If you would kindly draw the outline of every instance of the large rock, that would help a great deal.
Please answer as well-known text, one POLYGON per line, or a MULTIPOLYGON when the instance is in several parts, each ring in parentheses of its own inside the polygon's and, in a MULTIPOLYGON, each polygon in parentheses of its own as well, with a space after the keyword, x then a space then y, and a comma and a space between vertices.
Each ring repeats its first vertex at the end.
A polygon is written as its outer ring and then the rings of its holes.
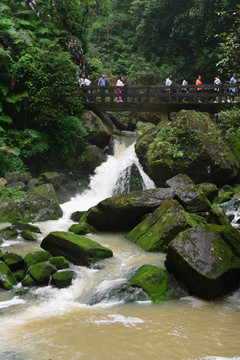
POLYGON ((161 302, 165 300, 171 299, 175 297, 170 289, 169 282, 169 276, 165 270, 155 266, 149 265, 142 265, 136 273, 130 280, 131 285, 142 289, 146 292, 149 298, 152 302, 157 303, 161 302))
POLYGON ((0 261, 0 287, 2 287, 8 290, 12 290, 15 285, 17 284, 17 280, 16 279, 9 268, 4 262, 0 261))
POLYGON ((189 292, 205 299, 213 299, 221 295, 229 292, 235 289, 239 285, 240 271, 240 233, 231 226, 208 225, 199 225, 196 227, 188 229, 182 232, 170 243, 166 261, 166 267, 171 272, 188 288, 189 292))
POLYGON ((161 205, 151 214, 134 228, 131 232, 127 234, 127 238, 132 241, 139 245, 147 251, 157 251, 166 252, 168 247, 169 242, 175 238, 180 232, 185 230, 186 228, 196 226, 200 223, 206 222, 203 218, 199 216, 187 213, 179 203, 175 200, 170 200, 161 205))
POLYGON ((239 169, 239 163, 214 122, 206 115, 193 111, 181 110, 171 122, 163 121, 138 139, 136 145, 136 152, 141 163, 145 171, 155 183, 159 187, 164 186, 166 180, 174 176, 179 173, 186 173, 195 183, 210 182, 220 185, 235 177, 239 169))
POLYGON ((65 232, 52 232, 43 239, 41 246, 42 248, 49 251, 52 255, 57 256, 63 256, 70 261, 77 265, 89 266, 93 263, 114 256, 111 250, 86 237, 65 232))
POLYGON ((65 288, 71 285, 72 283, 72 281, 75 275, 74 271, 70 270, 66 270, 64 271, 60 271, 55 273, 52 277, 52 284, 58 288, 65 288))
POLYGON ((24 259, 20 255, 13 253, 6 253, 0 256, 0 260, 4 262, 9 268, 12 272, 20 270, 25 268, 25 266, 24 259))
POLYGON ((50 253, 47 251, 35 251, 37 252, 29 253, 27 254, 24 259, 27 268, 30 268, 31 266, 41 262, 48 261, 50 257, 50 253))
POLYGON ((107 157, 105 153, 99 148, 95 145, 89 145, 87 146, 86 146, 82 156, 84 158, 84 162, 83 166, 85 170, 89 172, 91 174, 93 174, 95 169, 104 162, 106 161, 107 157))
POLYGON ((60 218, 62 215, 62 211, 58 203, 56 195, 52 184, 45 184, 32 189, 28 190, 24 198, 0 203, 0 222, 16 222, 14 221, 31 222, 54 220, 60 218))
POLYGON ((154 189, 141 191, 137 191, 127 194, 123 194, 103 200, 96 206, 90 209, 86 214, 85 220, 94 227, 99 230, 130 230, 140 222, 143 216, 150 212, 152 212, 160 205, 168 200, 173 199, 174 193, 172 189, 160 188, 158 189, 154 189))
POLYGON ((179 174, 174 177, 166 181, 166 185, 172 188, 178 201, 186 208, 186 210, 192 213, 210 211, 211 205, 206 196, 193 182, 186 174, 179 174))
POLYGON ((18 234, 18 232, 15 226, 11 225, 12 226, 8 226, 0 230, 0 241, 7 240, 12 240, 17 238, 18 234))
POLYGON ((44 172, 46 173, 41 173, 39 179, 45 183, 51 183, 54 187, 56 189, 60 188, 60 187, 62 183, 62 177, 56 172, 44 172))
POLYGON ((57 270, 53 265, 48 262, 42 262, 34 265, 29 269, 29 273, 32 278, 37 285, 48 285, 49 283, 50 278, 57 270))

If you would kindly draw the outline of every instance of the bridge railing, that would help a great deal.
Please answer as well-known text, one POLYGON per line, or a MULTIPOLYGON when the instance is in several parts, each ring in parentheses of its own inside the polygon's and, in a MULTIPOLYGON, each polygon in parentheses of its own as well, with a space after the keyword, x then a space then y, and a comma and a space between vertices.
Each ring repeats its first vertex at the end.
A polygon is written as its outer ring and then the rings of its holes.
POLYGON ((126 86, 122 87, 112 86, 104 86, 100 87, 94 86, 86 86, 80 88, 79 96, 82 98, 83 103, 111 103, 119 101, 121 96, 122 101, 130 104, 145 103, 149 104, 170 103, 178 103, 183 101, 190 102, 196 102, 199 100, 206 103, 215 101, 222 102, 227 102, 231 94, 228 89, 238 87, 238 85, 226 84, 215 85, 204 84, 202 85, 188 85, 185 87, 182 85, 171 85, 170 87, 165 85, 157 86, 126 86), (121 94, 118 92, 121 91, 121 94))

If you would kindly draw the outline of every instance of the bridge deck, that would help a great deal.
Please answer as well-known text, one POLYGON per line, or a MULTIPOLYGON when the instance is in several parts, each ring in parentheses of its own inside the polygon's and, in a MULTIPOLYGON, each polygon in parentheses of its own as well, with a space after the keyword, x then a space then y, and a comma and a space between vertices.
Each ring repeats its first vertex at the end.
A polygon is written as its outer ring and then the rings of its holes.
POLYGON ((80 89, 80 96, 85 107, 87 109, 95 111, 111 111, 156 112, 166 113, 173 112, 177 112, 182 109, 202 111, 203 112, 216 113, 221 110, 231 108, 234 106, 234 102, 229 102, 230 93, 229 92, 229 85, 221 85, 217 86, 213 85, 201 85, 202 90, 201 93, 196 92, 199 86, 189 85, 187 92, 183 92, 183 86, 179 85, 173 85, 170 87, 164 86, 134 86, 118 87, 114 86, 98 87, 85 87, 80 89), (118 101, 121 96, 122 102, 118 101), (199 96, 201 102, 198 102, 199 96))

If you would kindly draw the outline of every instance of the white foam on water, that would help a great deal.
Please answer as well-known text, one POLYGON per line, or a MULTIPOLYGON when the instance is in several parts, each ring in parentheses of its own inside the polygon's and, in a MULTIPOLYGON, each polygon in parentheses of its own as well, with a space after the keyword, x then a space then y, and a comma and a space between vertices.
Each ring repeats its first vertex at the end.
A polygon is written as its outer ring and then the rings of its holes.
POLYGON ((13 299, 5 301, 1 301, 0 304, 0 309, 7 308, 12 306, 16 306, 17 305, 26 303, 28 301, 21 299, 18 298, 20 297, 14 297, 13 299))
POLYGON ((122 315, 118 314, 109 314, 108 316, 99 320, 88 319, 90 320, 88 321, 98 325, 108 325, 117 323, 121 323, 122 324, 126 327, 134 327, 139 324, 144 324, 144 320, 141 319, 137 317, 126 317, 122 315))

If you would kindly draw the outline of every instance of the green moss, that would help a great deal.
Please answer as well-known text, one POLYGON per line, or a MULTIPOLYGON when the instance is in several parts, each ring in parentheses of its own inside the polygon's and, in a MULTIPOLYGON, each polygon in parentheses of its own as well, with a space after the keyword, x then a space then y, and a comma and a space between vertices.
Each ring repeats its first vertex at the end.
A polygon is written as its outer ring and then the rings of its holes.
POLYGON ((17 229, 22 230, 28 230, 35 233, 41 233, 41 232, 40 228, 34 225, 19 221, 14 222, 13 224, 17 229))
POLYGON ((4 262, 0 261, 0 286, 8 290, 12 290, 14 285, 18 284, 17 283, 17 281, 13 274, 9 268, 4 262))
POLYGON ((27 254, 24 259, 24 260, 26 264, 27 268, 29 268, 33 265, 37 263, 49 260, 50 256, 50 253, 47 251, 38 251, 36 252, 27 254))
POLYGON ((42 262, 34 265, 30 268, 29 273, 36 283, 40 285, 48 285, 50 277, 50 276, 54 274, 57 270, 53 265, 47 262, 42 262))
POLYGON ((69 268, 69 261, 67 260, 62 256, 57 256, 59 257, 51 257, 49 260, 50 264, 52 264, 57 270, 66 269, 64 268, 69 268))
POLYGON ((20 190, 12 189, 13 188, 1 187, 0 185, 0 201, 9 201, 18 199, 23 198, 24 198, 25 194, 25 192, 20 190))
POLYGON ((70 231, 76 234, 81 235, 82 235, 94 232, 97 230, 95 228, 85 222, 81 221, 80 222, 79 224, 74 224, 69 228, 69 232, 70 231))
POLYGON ((232 191, 228 191, 222 194, 215 199, 215 203, 217 204, 221 204, 230 200, 231 200, 234 194, 235 193, 231 190, 232 191))
POLYGON ((37 241, 37 239, 36 235, 34 235, 31 231, 27 230, 23 230, 21 233, 22 238, 29 241, 37 241))
POLYGON ((169 282, 169 278, 166 270, 150 265, 144 265, 138 269, 137 273, 129 280, 132 286, 138 287, 144 290, 147 294, 152 302, 157 303, 170 299, 174 298, 174 295, 170 292, 168 282, 169 282))

